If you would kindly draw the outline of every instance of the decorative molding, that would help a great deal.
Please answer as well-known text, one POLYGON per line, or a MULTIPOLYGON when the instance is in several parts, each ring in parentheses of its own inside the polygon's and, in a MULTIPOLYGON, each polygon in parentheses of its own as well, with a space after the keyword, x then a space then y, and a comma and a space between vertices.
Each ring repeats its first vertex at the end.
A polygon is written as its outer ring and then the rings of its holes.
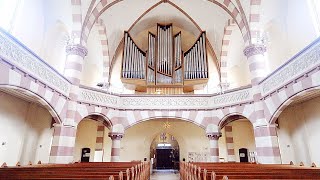
POLYGON ((121 140, 123 138, 124 134, 122 133, 109 132, 108 135, 112 140, 121 140))
POLYGON ((252 99, 252 97, 251 88, 249 89, 244 89, 219 95, 212 97, 212 100, 209 102, 213 103, 212 106, 223 105, 231 104, 235 104, 248 101, 252 99))
POLYGON ((158 109, 169 108, 190 109, 207 108, 209 104, 209 98, 205 97, 122 97, 121 99, 122 103, 122 107, 128 109, 135 109, 139 108, 148 109, 158 109))
POLYGON ((87 48, 79 44, 70 44, 72 45, 67 45, 66 47, 66 51, 67 55, 77 55, 82 57, 83 58, 87 55, 88 51, 87 48))
POLYGON ((7 61, 24 70, 33 76, 36 76, 38 79, 43 81, 49 85, 51 85, 62 93, 68 95, 70 87, 70 83, 41 60, 33 54, 27 49, 22 45, 11 38, 6 34, 0 31, 0 56, 4 58, 7 61))
POLYGON ((99 92, 97 91, 80 88, 80 90, 78 100, 87 102, 89 103, 93 103, 99 105, 113 107, 118 107, 119 105, 119 99, 120 97, 112 95, 105 93, 99 92))
POLYGON ((291 61, 280 69, 275 73, 263 81, 260 85, 261 90, 263 94, 265 94, 273 90, 286 83, 294 80, 300 75, 301 75, 318 63, 320 63, 320 43, 317 43, 317 44, 308 49, 304 52, 296 57, 291 61))
POLYGON ((248 46, 243 50, 245 51, 243 51, 245 56, 250 57, 254 55, 260 54, 264 54, 266 51, 266 46, 262 44, 252 44, 248 46))
POLYGON ((209 133, 205 135, 207 136, 209 140, 218 140, 222 135, 222 133, 220 132, 216 132, 218 133, 209 133))

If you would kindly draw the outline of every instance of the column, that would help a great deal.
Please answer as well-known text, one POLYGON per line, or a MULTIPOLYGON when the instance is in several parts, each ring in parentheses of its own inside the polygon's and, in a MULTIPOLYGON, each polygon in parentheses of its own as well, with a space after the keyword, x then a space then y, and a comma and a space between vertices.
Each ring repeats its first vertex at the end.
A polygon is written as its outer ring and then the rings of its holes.
POLYGON ((103 150, 104 134, 104 128, 105 128, 103 124, 99 122, 97 128, 96 144, 95 149, 94 162, 103 162, 103 150))
POLYGON ((276 131, 276 127, 274 126, 268 125, 270 126, 263 126, 255 127, 254 130, 256 147, 257 157, 257 161, 258 163, 267 164, 280 164, 281 162, 280 152, 277 134, 276 131))
POLYGON ((66 50, 67 55, 65 68, 64 72, 64 76, 72 83, 71 88, 69 94, 69 98, 67 105, 66 117, 62 120, 62 124, 56 125, 55 126, 50 155, 49 163, 68 163, 73 161, 73 153, 75 144, 76 130, 77 125, 75 121, 75 116, 77 109, 77 101, 80 79, 82 68, 83 60, 87 53, 87 49, 81 45, 78 44, 74 45, 67 45, 66 50))
POLYGON ((69 45, 66 47, 66 51, 67 55, 65 68, 64 73, 64 75, 72 84, 69 94, 70 99, 68 102, 66 119, 63 121, 69 123, 74 123, 75 116, 77 104, 77 100, 82 70, 82 68, 84 57, 88 54, 87 49, 83 46, 79 44, 75 44, 77 45, 69 45))
POLYGON ((111 158, 111 162, 119 162, 120 160, 120 150, 121 140, 123 136, 123 133, 116 133, 110 132, 108 136, 110 137, 112 141, 111 158))
POLYGON ((262 96, 258 84, 266 75, 266 69, 264 53, 266 52, 266 47, 262 44, 252 44, 245 48, 244 53, 247 57, 249 62, 249 66, 251 77, 252 88, 253 92, 254 108, 255 112, 254 113, 254 128, 255 138, 257 157, 257 162, 264 164, 277 164, 281 163, 279 146, 275 126, 268 124, 265 118, 264 109, 264 101, 262 100, 262 96))
POLYGON ((69 163, 73 161, 73 157, 75 142, 76 132, 76 128, 73 126, 68 126, 59 124, 55 124, 54 126, 54 130, 52 142, 50 155, 49 159, 49 163, 60 163, 65 164, 69 163))
POLYGON ((235 162, 236 160, 235 156, 234 143, 232 130, 232 126, 231 125, 227 125, 224 127, 225 131, 226 144, 227 150, 227 158, 228 162, 235 162))
POLYGON ((266 72, 267 74, 266 67, 264 54, 266 51, 266 46, 262 44, 251 44, 244 49, 244 53, 248 60, 249 68, 251 76, 251 83, 253 86, 258 84, 265 76, 266 78, 266 72))
POLYGON ((84 58, 87 54, 88 53, 87 48, 79 44, 73 44, 71 45, 67 45, 66 50, 67 55, 64 73, 64 76, 68 79, 75 85, 79 85, 80 83, 80 79, 82 71, 82 67, 84 58))
POLYGON ((221 138, 221 133, 208 133, 207 136, 209 140, 210 148, 210 162, 219 162, 219 151, 218 140, 220 136, 221 138))

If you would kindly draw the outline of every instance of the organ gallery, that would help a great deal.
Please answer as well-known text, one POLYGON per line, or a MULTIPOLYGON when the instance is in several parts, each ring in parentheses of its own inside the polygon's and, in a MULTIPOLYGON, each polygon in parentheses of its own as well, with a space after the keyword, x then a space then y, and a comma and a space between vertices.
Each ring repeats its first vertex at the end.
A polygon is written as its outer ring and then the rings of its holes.
POLYGON ((206 32, 201 32, 199 36, 191 47, 183 52, 182 45, 183 41, 181 33, 173 34, 173 30, 174 26, 172 24, 166 25, 157 24, 157 29, 156 34, 149 32, 148 35, 148 45, 146 50, 141 49, 135 42, 128 32, 124 32, 124 45, 121 75, 123 83, 134 85, 134 87, 137 91, 148 92, 152 92, 153 89, 175 89, 179 93, 192 91, 196 85, 205 84, 208 79, 208 66, 206 46, 206 32))

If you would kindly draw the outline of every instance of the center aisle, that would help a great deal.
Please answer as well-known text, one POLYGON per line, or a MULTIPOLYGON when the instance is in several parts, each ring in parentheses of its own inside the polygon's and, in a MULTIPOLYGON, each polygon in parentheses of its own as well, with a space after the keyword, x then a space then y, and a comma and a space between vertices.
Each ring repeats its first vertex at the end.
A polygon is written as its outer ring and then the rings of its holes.
POLYGON ((151 176, 151 180, 179 180, 180 178, 179 171, 167 170, 154 170, 151 176))

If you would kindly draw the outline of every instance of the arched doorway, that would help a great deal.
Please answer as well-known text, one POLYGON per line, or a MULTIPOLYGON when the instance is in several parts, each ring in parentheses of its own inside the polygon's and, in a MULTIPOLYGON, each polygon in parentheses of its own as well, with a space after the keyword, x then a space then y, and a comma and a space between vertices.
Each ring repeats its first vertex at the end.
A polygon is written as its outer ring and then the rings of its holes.
POLYGON ((209 140, 206 136, 205 130, 201 127, 193 123, 183 120, 175 118, 156 118, 158 119, 153 119, 142 121, 126 129, 124 136, 121 141, 121 152, 120 161, 145 161, 143 160, 151 161, 150 157, 154 157, 150 149, 154 140, 162 133, 165 132, 168 134, 173 136, 178 143, 179 147, 179 161, 185 160, 186 162, 207 161, 210 149, 209 148, 209 140), (163 126, 169 122, 170 125, 168 129, 163 126))
POLYGON ((164 132, 163 132, 159 134, 153 139, 153 140, 150 147, 150 159, 152 159, 154 166, 152 166, 156 169, 179 169, 179 164, 180 154, 178 141, 174 138, 174 136, 168 133, 164 132))
POLYGON ((225 162, 256 162, 256 154, 255 139, 253 126, 251 122, 245 117, 240 115, 231 115, 226 118, 220 125, 222 135, 219 140, 219 151, 220 161, 225 162))
POLYGON ((75 142, 74 157, 74 161, 79 162, 109 162, 111 157, 111 140, 108 136, 110 129, 111 125, 103 116, 99 115, 89 115, 80 121, 77 127, 77 130, 75 142))

